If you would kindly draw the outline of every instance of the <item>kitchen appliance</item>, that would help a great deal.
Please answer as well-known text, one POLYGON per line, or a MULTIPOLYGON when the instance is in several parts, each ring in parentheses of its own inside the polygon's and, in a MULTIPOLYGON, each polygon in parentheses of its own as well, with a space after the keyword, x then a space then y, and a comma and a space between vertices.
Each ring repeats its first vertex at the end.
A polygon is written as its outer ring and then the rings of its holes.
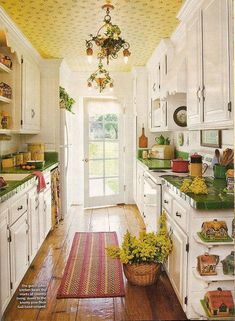
POLYGON ((174 146, 172 145, 162 145, 154 144, 151 149, 150 153, 150 157, 152 158, 165 159, 173 159, 174 157, 174 146))
POLYGON ((60 150, 59 155, 60 167, 61 189, 61 212, 59 220, 66 216, 72 204, 72 185, 73 187, 72 179, 74 174, 72 170, 72 134, 71 130, 72 126, 72 120, 71 117, 75 116, 65 109, 60 108, 60 150))
MULTIPOLYGON (((146 232, 157 232, 157 224, 159 220, 161 213, 161 199, 162 195, 161 190, 162 189, 161 184, 161 180, 160 176, 164 173, 161 172, 163 171, 159 172, 159 177, 153 180, 148 172, 144 173, 143 187, 144 193, 144 197, 143 204, 144 202, 143 211, 143 217, 146 227, 146 232)), ((157 176, 156 172, 155 174, 155 178, 157 176)))
POLYGON ((181 173, 185 173, 189 172, 189 162, 188 160, 184 160, 181 158, 177 158, 179 159, 173 159, 171 163, 172 163, 172 171, 174 172, 181 173))
POLYGON ((208 164, 204 163, 202 163, 202 156, 196 153, 190 156, 190 164, 189 166, 190 176, 195 177, 199 176, 200 177, 204 174, 208 167, 208 164))

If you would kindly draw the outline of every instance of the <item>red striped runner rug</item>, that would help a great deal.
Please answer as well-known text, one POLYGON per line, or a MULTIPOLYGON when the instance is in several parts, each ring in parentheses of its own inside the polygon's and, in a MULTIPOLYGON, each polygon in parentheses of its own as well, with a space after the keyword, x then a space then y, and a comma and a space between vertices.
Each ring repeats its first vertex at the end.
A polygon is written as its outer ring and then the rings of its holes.
POLYGON ((113 259, 107 256, 105 248, 110 245, 118 245, 118 242, 116 232, 77 232, 74 237, 72 246, 57 295, 57 298, 90 298, 109 297, 124 296, 124 284, 123 280, 122 267, 119 259, 113 259))

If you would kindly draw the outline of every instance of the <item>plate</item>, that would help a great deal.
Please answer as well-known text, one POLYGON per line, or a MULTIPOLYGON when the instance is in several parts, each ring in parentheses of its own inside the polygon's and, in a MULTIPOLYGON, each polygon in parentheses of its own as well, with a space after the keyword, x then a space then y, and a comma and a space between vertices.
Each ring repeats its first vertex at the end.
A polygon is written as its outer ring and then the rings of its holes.
POLYGON ((181 127, 186 127, 187 125, 187 107, 185 106, 181 106, 179 107, 174 111, 173 118, 176 124, 181 127))

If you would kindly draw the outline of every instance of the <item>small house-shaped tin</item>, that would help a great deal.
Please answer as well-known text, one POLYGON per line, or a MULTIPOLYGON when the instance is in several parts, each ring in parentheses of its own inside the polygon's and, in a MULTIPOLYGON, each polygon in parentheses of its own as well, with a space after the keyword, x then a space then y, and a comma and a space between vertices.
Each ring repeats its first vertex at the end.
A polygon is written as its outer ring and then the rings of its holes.
POLYGON ((226 239, 228 236, 228 229, 225 221, 219 221, 215 219, 216 220, 211 221, 203 222, 201 229, 201 233, 204 238, 211 240, 219 240, 226 239))
POLYGON ((234 303, 231 291, 227 290, 224 290, 224 291, 220 288, 216 289, 218 290, 213 291, 209 291, 205 294, 204 298, 206 307, 207 307, 208 311, 211 316, 222 317, 230 316, 233 315, 234 309, 234 303))
POLYGON ((235 263, 234 258, 235 260, 234 254, 235 252, 233 251, 230 252, 232 253, 228 255, 225 259, 221 261, 223 266, 223 273, 226 275, 235 275, 235 263))
POLYGON ((219 256, 217 255, 210 255, 207 253, 203 254, 205 255, 201 255, 197 257, 197 267, 199 274, 203 276, 208 275, 215 275, 217 274, 216 269, 216 265, 218 264, 219 260, 219 256))

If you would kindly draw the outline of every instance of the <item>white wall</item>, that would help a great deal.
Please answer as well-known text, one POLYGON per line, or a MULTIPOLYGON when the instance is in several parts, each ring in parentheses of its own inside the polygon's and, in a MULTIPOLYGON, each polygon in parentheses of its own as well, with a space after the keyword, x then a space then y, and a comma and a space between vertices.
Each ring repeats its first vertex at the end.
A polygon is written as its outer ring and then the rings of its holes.
POLYGON ((83 203, 84 180, 83 175, 83 162, 82 160, 84 156, 83 145, 83 111, 84 107, 83 102, 83 97, 100 97, 104 96, 115 97, 124 102, 126 108, 125 117, 124 135, 125 139, 126 152, 124 156, 125 170, 126 197, 125 200, 126 203, 133 203, 132 190, 133 190, 132 173, 132 167, 133 161, 132 157, 133 131, 133 120, 132 97, 132 82, 130 73, 117 73, 113 72, 111 76, 114 80, 114 89, 112 93, 108 90, 100 94, 96 89, 89 90, 87 86, 87 78, 89 77, 89 73, 72 72, 68 74, 68 70, 64 72, 67 74, 67 77, 62 69, 61 76, 61 85, 65 85, 69 94, 75 99, 76 103, 74 107, 75 114, 75 120, 73 124, 74 142, 76 139, 77 145, 76 143, 77 148, 73 148, 73 160, 74 158, 73 168, 75 173, 74 178, 73 187, 76 192, 73 197, 73 203, 78 204, 83 203))
POLYGON ((21 137, 18 135, 11 135, 11 140, 7 141, 0 141, 0 156, 5 155, 11 153, 18 152, 22 150, 21 137))
MULTIPOLYGON (((173 140, 177 150, 188 152, 192 150, 204 151, 212 153, 214 152, 215 148, 208 147, 204 147, 200 145, 200 131, 180 131, 178 132, 174 132, 173 135, 173 140), (180 146, 178 142, 178 137, 179 133, 183 133, 184 137, 184 142, 183 146, 180 146)), ((233 143, 234 141, 234 131, 233 129, 230 129, 226 130, 222 130, 222 146, 221 150, 222 150, 228 147, 233 149, 234 147, 233 143)))

